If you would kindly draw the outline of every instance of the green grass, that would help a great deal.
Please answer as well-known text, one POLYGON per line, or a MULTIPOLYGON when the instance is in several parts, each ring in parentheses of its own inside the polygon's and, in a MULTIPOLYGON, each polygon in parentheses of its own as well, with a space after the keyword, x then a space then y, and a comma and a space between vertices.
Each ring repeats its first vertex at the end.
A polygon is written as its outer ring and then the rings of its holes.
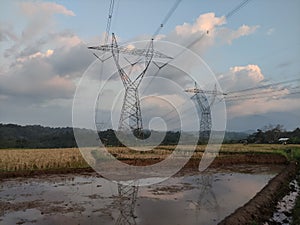
POLYGON ((292 158, 300 162, 300 147, 295 147, 293 148, 292 149, 292 158))

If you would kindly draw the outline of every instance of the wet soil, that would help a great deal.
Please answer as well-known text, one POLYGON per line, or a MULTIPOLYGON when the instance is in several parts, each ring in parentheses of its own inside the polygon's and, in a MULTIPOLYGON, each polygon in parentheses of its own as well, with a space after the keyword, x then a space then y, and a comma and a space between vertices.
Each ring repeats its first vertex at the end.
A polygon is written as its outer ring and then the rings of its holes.
MULTIPOLYGON (((210 169, 229 166, 236 166, 244 164, 255 164, 259 165, 263 164, 276 165, 281 164, 287 166, 275 177, 252 199, 243 206, 239 208, 232 214, 219 223, 222 225, 229 224, 261 224, 271 217, 278 201, 287 193, 289 188, 288 185, 291 180, 295 177, 298 167, 295 162, 289 163, 284 156, 277 154, 262 154, 248 153, 244 154, 222 154, 214 160, 210 167, 210 169)), ((39 208, 42 214, 55 211, 67 213, 76 211, 81 212, 85 210, 75 205, 71 206, 66 205, 62 206, 62 202, 53 203, 51 208, 42 201, 38 199, 30 202, 6 203, 0 202, 0 207, 1 211, 21 210, 25 208, 28 210, 39 208)), ((81 174, 79 175, 90 174, 94 170, 91 168, 58 168, 60 169, 27 171, 7 172, 0 172, 0 181, 7 178, 30 177, 43 177, 44 175, 67 174, 81 174)), ((121 160, 129 165, 143 166, 156 163, 161 159, 135 159, 133 160, 121 160)), ((184 171, 188 170, 193 171, 199 166, 200 159, 192 158, 186 165, 183 170, 184 171)), ((177 192, 177 187, 171 187, 157 189, 153 194, 155 195, 159 195, 166 192, 177 192)), ((35 223, 35 221, 19 221, 22 223, 35 223)), ((185 186, 186 190, 190 190, 190 186, 185 186)), ((99 197, 91 195, 91 199, 99 197)), ((100 175, 94 173, 95 176, 100 177, 100 175)), ((180 171, 177 175, 180 175, 180 171)))
POLYGON ((59 168, 55 169, 35 170, 28 170, 14 171, 4 172, 0 172, 0 181, 7 178, 27 177, 32 177, 48 175, 55 174, 80 174, 89 173, 95 171, 90 167, 86 167, 88 168, 59 168))
POLYGON ((285 165, 240 164, 211 168, 204 172, 189 168, 163 182, 144 187, 140 187, 136 193, 137 198, 134 202, 131 194, 125 197, 118 197, 118 185, 102 178, 95 172, 83 172, 79 174, 49 174, 32 177, 7 178, 0 182, 0 224, 33 224, 37 225, 74 224, 88 225, 93 224, 104 224, 108 225, 119 224, 163 225, 168 224, 187 225, 196 225, 201 224, 214 225, 255 196, 267 183, 271 179, 283 169, 285 165), (121 220, 125 223, 117 223, 121 220))
POLYGON ((276 207, 277 203, 289 190, 289 184, 292 179, 294 179, 300 166, 296 162, 292 162, 284 168, 277 176, 270 180, 268 184, 253 198, 247 203, 243 206, 239 208, 232 214, 227 217, 219 223, 219 225, 250 224, 262 224, 270 218, 276 207))

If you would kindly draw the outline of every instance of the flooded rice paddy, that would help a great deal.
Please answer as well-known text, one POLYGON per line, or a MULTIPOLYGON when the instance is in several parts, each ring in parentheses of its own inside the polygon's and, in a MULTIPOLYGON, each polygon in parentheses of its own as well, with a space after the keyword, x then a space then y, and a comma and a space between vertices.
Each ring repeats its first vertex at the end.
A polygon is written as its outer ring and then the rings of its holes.
POLYGON ((125 224, 129 225, 138 224, 146 225, 159 224, 181 225, 198 224, 216 224, 228 215, 247 202, 269 182, 283 167, 266 165, 241 165, 208 170, 204 173, 189 171, 183 172, 161 183, 138 188, 119 186, 98 176, 94 173, 51 175, 28 178, 3 179, 0 184, 0 224, 34 224, 38 225, 73 224, 89 225, 94 224, 125 224))

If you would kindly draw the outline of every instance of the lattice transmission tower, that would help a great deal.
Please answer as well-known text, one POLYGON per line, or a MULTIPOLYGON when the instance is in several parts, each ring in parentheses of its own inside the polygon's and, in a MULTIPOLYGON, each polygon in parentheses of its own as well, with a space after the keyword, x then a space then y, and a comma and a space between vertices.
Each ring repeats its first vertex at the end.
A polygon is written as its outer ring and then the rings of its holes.
POLYGON ((205 141, 209 139, 211 131, 212 124, 211 113, 211 107, 214 103, 217 95, 225 95, 224 93, 217 91, 216 86, 215 86, 214 90, 203 90, 199 88, 198 87, 197 83, 195 81, 194 86, 194 88, 184 90, 186 91, 184 92, 194 93, 194 95, 190 98, 195 101, 197 107, 196 108, 198 112, 199 115, 201 115, 200 122, 200 126, 199 137, 205 141), (207 96, 207 95, 211 95, 212 96, 210 100, 210 102, 207 96))
POLYGON ((153 39, 151 39, 149 44, 147 48, 143 49, 139 49, 135 48, 131 49, 118 45, 115 35, 112 32, 112 42, 109 46, 108 44, 99 46, 92 47, 88 47, 89 49, 98 50, 104 52, 111 52, 113 58, 120 77, 122 81, 125 91, 118 128, 119 131, 132 131, 136 136, 140 137, 143 133, 143 126, 140 103, 139 92, 139 87, 146 73, 153 58, 158 58, 173 59, 158 51, 154 50, 153 45, 153 39), (130 77, 130 72, 126 72, 120 64, 120 58, 121 54, 132 55, 141 57, 134 63, 130 64, 131 67, 134 67, 138 62, 145 61, 140 73, 134 77, 135 78, 130 77))

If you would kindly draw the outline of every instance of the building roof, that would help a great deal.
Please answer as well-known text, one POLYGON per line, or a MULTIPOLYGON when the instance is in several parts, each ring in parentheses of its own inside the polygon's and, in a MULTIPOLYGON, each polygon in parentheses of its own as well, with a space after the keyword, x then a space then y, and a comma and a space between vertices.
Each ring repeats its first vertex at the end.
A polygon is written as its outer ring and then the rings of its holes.
POLYGON ((290 139, 288 138, 279 138, 278 142, 279 141, 288 141, 290 139))

